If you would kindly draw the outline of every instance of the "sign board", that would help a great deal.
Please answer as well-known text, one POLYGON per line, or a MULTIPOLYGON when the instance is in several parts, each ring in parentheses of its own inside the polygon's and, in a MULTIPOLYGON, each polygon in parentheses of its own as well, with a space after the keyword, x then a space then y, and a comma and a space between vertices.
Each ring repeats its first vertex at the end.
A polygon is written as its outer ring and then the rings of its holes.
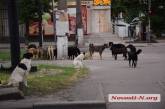
POLYGON ((93 5, 96 6, 106 6, 111 5, 111 0, 93 0, 93 5))

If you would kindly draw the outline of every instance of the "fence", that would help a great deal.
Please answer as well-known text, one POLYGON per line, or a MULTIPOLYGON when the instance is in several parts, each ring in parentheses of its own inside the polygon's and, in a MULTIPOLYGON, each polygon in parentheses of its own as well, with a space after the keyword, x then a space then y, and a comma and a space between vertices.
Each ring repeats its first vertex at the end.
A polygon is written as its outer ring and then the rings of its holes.
MULTIPOLYGON (((8 43, 9 41, 9 32, 8 17, 8 13, 7 6, 3 6, 5 7, 0 7, 0 42, 4 42, 8 43)), ((25 32, 25 25, 24 24, 20 24, 19 27, 19 33, 21 43, 23 40, 24 42, 25 32)))

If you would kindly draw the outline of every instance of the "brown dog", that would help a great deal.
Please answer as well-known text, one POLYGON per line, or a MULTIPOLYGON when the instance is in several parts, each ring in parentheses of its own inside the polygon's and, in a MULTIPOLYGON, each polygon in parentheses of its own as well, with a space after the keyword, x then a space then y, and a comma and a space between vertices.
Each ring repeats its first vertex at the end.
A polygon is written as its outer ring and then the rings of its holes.
POLYGON ((89 48, 90 56, 93 57, 91 56, 95 53, 93 52, 98 52, 100 56, 100 59, 102 59, 102 53, 106 47, 107 49, 108 47, 108 45, 106 44, 102 45, 98 45, 96 46, 93 44, 89 44, 89 48))

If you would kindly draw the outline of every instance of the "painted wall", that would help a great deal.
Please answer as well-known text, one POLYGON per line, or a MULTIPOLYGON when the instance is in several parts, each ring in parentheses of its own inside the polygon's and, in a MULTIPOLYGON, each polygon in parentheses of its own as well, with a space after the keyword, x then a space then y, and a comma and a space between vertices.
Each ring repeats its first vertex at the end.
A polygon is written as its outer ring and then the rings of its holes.
POLYGON ((92 25, 91 23, 92 27, 92 32, 91 30, 92 33, 107 32, 111 32, 112 31, 111 26, 110 11, 111 10, 105 9, 93 9, 92 12, 92 23, 91 21, 92 25))

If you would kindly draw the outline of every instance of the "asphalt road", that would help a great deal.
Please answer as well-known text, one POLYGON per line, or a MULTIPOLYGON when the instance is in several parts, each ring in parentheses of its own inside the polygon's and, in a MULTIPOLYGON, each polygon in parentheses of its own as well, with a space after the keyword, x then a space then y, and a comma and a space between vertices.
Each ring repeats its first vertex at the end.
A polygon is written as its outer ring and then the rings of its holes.
MULTIPOLYGON (((100 60, 97 53, 94 54, 94 60, 85 60, 84 62, 86 66, 90 69, 90 74, 86 78, 81 80, 69 88, 58 92, 57 93, 40 98, 41 97, 27 97, 25 100, 0 102, 0 107, 8 107, 20 104, 24 105, 27 104, 29 105, 35 102, 42 101, 76 101, 97 100, 101 100, 105 99, 107 102, 107 108, 110 109, 165 109, 165 44, 154 44, 141 47, 137 47, 142 49, 144 51, 139 55, 139 59, 137 68, 129 68, 128 61, 124 61, 123 57, 119 54, 117 62, 112 57, 110 52, 108 49, 104 51, 103 56, 103 60, 100 60), (108 94, 161 94, 161 102, 157 103, 109 103, 107 100, 108 94)), ((57 64, 57 63, 62 65, 64 64, 68 65, 72 64, 72 61, 61 61, 48 61, 47 63, 57 64)), ((45 60, 39 63, 45 63, 45 60)), ((33 64, 38 63, 37 61, 33 64)))

